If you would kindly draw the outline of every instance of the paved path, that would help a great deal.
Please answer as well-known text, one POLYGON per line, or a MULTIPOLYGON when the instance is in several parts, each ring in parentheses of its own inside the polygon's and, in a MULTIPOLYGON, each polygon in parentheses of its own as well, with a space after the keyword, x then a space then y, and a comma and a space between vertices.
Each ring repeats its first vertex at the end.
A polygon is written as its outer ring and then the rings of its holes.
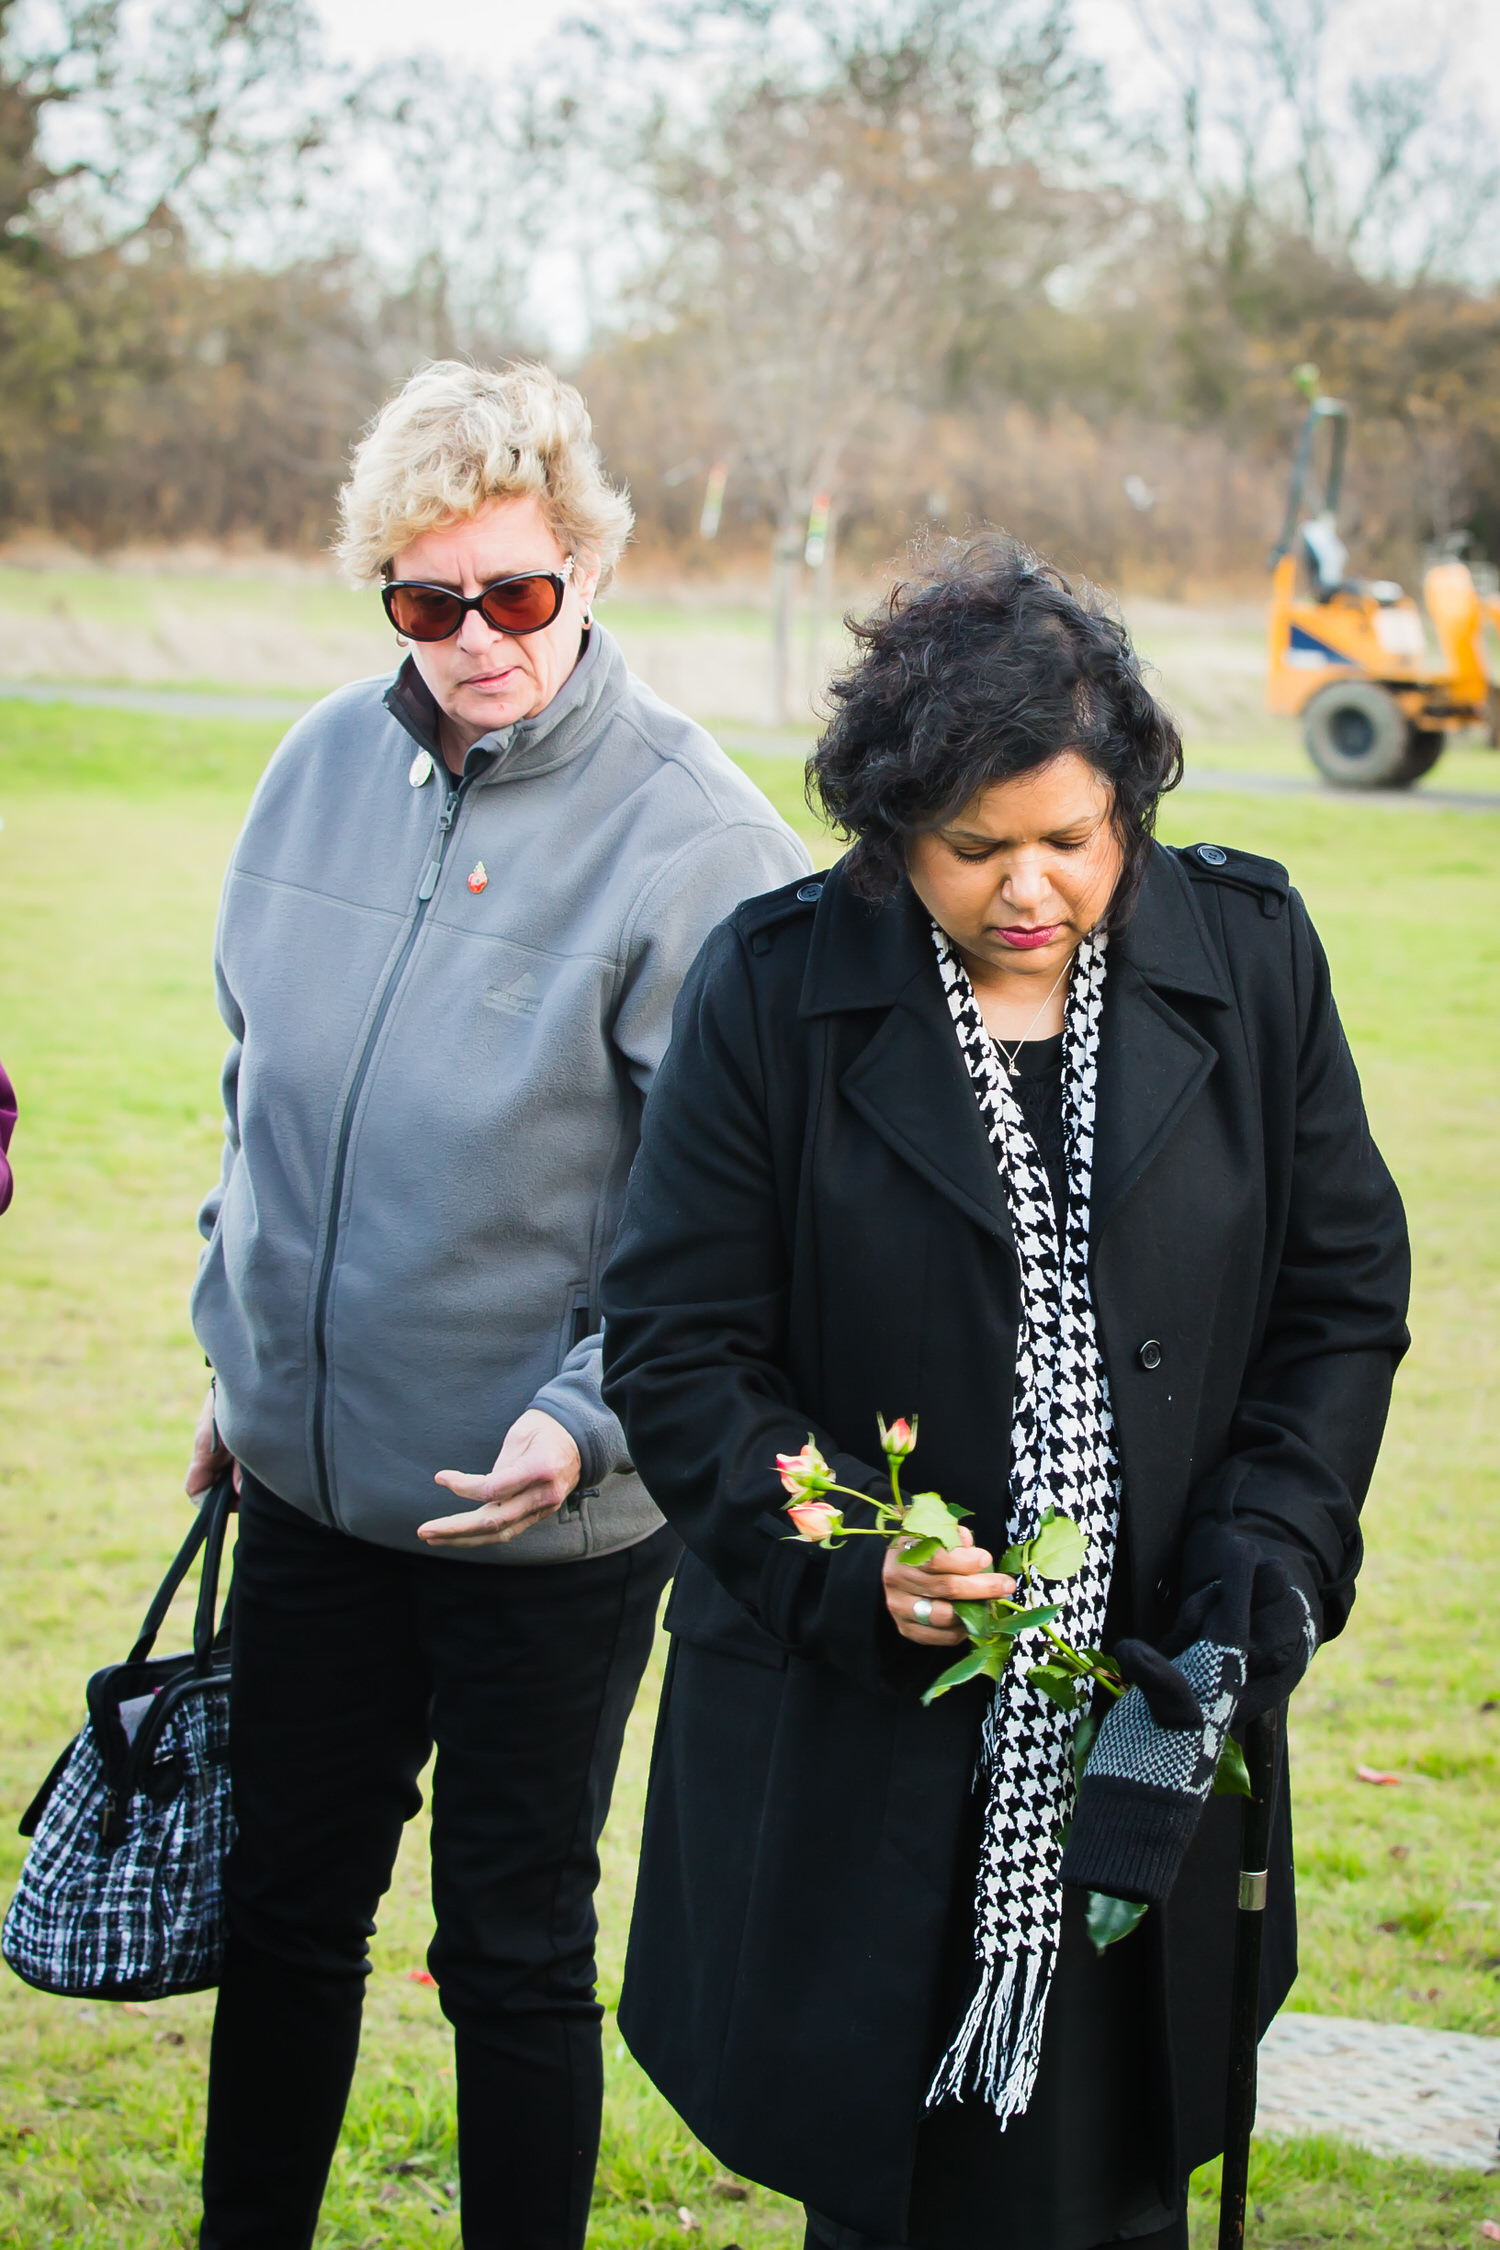
POLYGON ((1278 796, 1306 796, 1396 810, 1473 811, 1500 812, 1500 788, 1492 792, 1447 790, 1424 785, 1409 789, 1357 790, 1340 789, 1309 777, 1213 769, 1190 765, 1179 788, 1184 792, 1208 792, 1278 796))
MULTIPOLYGON (((1393 810, 1480 811, 1500 813, 1500 792, 1448 790, 1424 784, 1414 789, 1364 790, 1338 789, 1314 777, 1249 770, 1222 770, 1190 763, 1181 786, 1181 791, 1264 796, 1309 796, 1329 801, 1380 806, 1393 810)), ((757 735, 732 727, 718 729, 720 741, 732 753, 806 758, 812 746, 812 737, 768 732, 757 735)))
POLYGON ((164 689, 137 689, 124 686, 100 686, 81 683, 37 683, 0 680, 0 698, 42 703, 66 703, 84 707, 109 708, 159 715, 241 718, 251 720, 278 720, 289 724, 309 708, 316 698, 164 689))
POLYGON ((1288 2012, 1275 2020, 1260 2047, 1260 2092, 1256 2132, 1268 2136, 1325 2135, 1352 2141, 1380 2155, 1416 2157, 1433 2164, 1491 2170, 1500 2168, 1500 2039, 1288 2012))
MULTIPOLYGON (((38 683, 0 680, 0 699, 121 709, 148 714, 292 722, 317 698, 69 683, 38 683)), ((1492 792, 1446 790, 1426 785, 1413 790, 1342 791, 1310 777, 1190 766, 1181 787, 1186 792, 1312 797, 1403 810, 1500 812, 1500 788, 1492 792)), ((812 742, 809 737, 767 731, 753 735, 731 727, 718 730, 730 753, 806 758, 812 742)))

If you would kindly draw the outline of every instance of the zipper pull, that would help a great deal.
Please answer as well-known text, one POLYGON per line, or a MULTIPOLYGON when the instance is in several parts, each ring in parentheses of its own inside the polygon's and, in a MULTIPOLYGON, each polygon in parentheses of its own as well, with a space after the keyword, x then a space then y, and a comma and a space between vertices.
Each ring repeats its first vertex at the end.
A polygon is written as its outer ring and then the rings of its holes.
POLYGON ((459 800, 465 786, 462 782, 457 789, 450 791, 439 817, 438 826, 438 840, 435 855, 426 868, 418 894, 418 902, 428 902, 434 893, 441 869, 443 852, 457 812, 459 800))

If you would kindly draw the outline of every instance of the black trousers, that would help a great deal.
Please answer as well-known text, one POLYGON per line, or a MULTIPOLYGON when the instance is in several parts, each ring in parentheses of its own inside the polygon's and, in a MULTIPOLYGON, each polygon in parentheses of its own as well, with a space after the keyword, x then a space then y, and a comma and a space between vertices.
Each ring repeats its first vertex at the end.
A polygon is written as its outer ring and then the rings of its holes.
POLYGON ((679 1549, 665 1527, 632 1549, 563 1565, 505 1566, 384 1549, 321 1527, 246 1476, 235 1564, 230 1744, 238 1834, 226 1871, 229 1936, 213 2031, 204 2171, 203 2250, 308 2250, 356 2062, 368 1942, 405 1823, 421 1805, 417 1779, 432 1750, 432 1892, 437 1932, 427 1958, 455 2037, 463 2240, 467 2250, 581 2250, 598 2147, 603 2075, 594 1958, 597 1852, 627 1721, 651 1646, 659 1598, 679 1549))

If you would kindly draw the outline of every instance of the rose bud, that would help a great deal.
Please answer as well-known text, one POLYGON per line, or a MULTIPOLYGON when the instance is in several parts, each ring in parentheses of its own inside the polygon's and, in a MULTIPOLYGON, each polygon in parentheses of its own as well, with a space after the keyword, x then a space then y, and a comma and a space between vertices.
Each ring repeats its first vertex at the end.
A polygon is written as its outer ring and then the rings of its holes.
POLYGON ((905 1460, 915 1450, 917 1442, 917 1421, 914 1416, 909 1422, 905 1417, 899 1417, 887 1428, 882 1415, 876 1414, 882 1449, 890 1461, 905 1460))
POLYGON ((776 1467, 784 1488, 796 1498, 812 1498, 833 1488, 838 1480, 810 1437, 798 1454, 776 1456, 776 1467))
POLYGON ((823 1543, 842 1528, 842 1512, 825 1500, 805 1500, 789 1504, 787 1511, 800 1538, 811 1543, 823 1543))

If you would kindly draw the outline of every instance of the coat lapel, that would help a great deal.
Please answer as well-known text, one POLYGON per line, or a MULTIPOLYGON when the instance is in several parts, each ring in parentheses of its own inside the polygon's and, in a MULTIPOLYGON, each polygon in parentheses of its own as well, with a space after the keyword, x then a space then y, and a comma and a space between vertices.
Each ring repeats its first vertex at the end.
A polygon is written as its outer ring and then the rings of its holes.
POLYGON ((1009 1243, 1011 1228, 1005 1193, 944 998, 925 910, 906 886, 879 908, 854 899, 836 869, 825 881, 800 1006, 804 1017, 882 1008, 885 1018, 839 1081, 841 1094, 893 1152, 987 1232, 1009 1243))
POLYGON ((839 1083, 846 1099, 893 1151, 989 1233, 1010 1242, 1011 1228, 1005 1193, 972 1086, 947 1014, 934 957, 931 981, 937 1007, 924 1006, 926 994, 899 1003, 839 1083))
POLYGON ((1166 995, 1173 992, 1228 1006, 1232 998, 1223 973, 1211 949, 1187 878, 1175 856, 1157 847, 1132 919, 1112 942, 1101 1030, 1090 1233, 1096 1245, 1120 1203, 1163 1147, 1212 1072, 1216 1057, 1212 1045, 1171 1005, 1166 995))

